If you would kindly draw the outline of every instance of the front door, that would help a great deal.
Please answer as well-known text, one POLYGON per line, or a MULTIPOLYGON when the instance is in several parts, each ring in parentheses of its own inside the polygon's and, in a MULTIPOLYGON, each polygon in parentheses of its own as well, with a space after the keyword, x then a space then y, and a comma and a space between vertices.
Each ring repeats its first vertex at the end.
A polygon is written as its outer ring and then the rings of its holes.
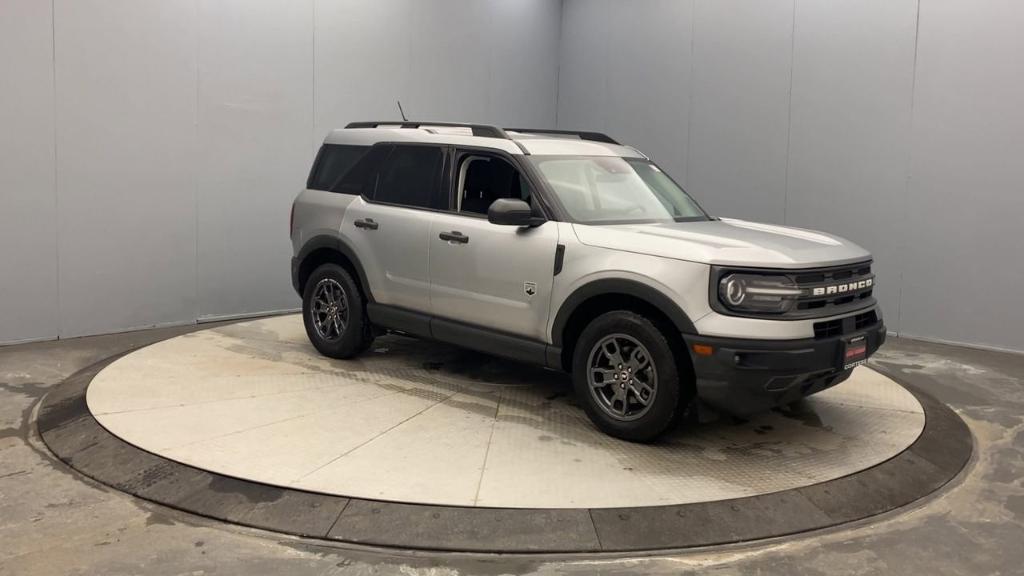
POLYGON ((545 338, 553 279, 553 269, 558 237, 558 227, 553 221, 532 228, 490 224, 486 217, 487 208, 494 199, 513 197, 531 201, 531 188, 525 179, 508 159, 496 154, 471 151, 458 151, 452 179, 455 188, 453 212, 435 214, 430 226, 428 258, 430 263, 431 307, 435 316, 541 341, 545 338))

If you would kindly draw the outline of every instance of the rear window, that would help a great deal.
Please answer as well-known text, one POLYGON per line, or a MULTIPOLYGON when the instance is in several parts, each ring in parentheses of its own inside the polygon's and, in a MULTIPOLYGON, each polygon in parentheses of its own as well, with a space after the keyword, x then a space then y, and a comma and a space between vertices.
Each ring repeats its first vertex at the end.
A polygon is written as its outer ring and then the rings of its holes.
POLYGON ((337 191, 342 179, 349 171, 369 150, 368 146, 325 144, 321 148, 307 182, 307 188, 311 189, 329 191, 337 191))

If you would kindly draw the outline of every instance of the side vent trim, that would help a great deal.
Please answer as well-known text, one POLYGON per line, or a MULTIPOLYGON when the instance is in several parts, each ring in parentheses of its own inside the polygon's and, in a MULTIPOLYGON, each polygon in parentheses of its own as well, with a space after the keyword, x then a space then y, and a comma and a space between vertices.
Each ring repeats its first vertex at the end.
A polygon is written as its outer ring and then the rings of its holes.
POLYGON ((555 258, 554 261, 553 276, 557 276, 562 270, 564 261, 565 245, 559 243, 556 248, 555 258))

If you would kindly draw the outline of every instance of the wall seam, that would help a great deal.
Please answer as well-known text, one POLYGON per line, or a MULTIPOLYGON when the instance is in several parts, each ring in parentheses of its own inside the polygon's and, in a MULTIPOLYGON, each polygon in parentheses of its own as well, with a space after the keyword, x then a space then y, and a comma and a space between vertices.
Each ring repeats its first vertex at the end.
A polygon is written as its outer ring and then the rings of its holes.
MULTIPOLYGON (((610 117, 607 112, 610 107, 609 98, 611 79, 611 74, 603 74, 603 88, 601 92, 601 130, 605 133, 613 132, 610 128, 610 117)), ((604 17, 601 21, 602 33, 603 37, 610 40, 611 39, 612 15, 609 10, 605 9, 601 12, 604 17)), ((604 50, 601 56, 603 62, 609 62, 612 49, 611 41, 607 41, 602 44, 604 50)))
MULTIPOLYGON (((493 94, 493 89, 492 84, 493 80, 492 65, 495 59, 494 42, 488 42, 487 57, 484 66, 486 73, 487 80, 484 85, 485 86, 482 110, 480 122, 494 122, 496 115, 492 106, 493 94)), ((495 29, 494 11, 492 5, 487 5, 486 10, 487 22, 486 29, 489 34, 493 34, 495 29)), ((508 120, 502 116, 501 123, 503 124, 508 120)))
POLYGON ((55 246, 55 271, 57 315, 55 319, 55 339, 60 339, 62 334, 63 320, 63 309, 61 285, 61 251, 60 246, 61 240, 60 197, 58 181, 58 138, 57 97, 56 48, 56 0, 51 0, 51 43, 52 119, 53 125, 52 129, 53 145, 52 153, 53 163, 53 183, 55 232, 54 230, 55 246))
POLYGON ((910 101, 910 117, 907 135, 907 151, 905 172, 903 202, 901 208, 901 227, 902 239, 897 296, 897 309, 895 331, 900 335, 903 331, 902 318, 904 310, 904 301, 903 303, 905 262, 907 254, 908 232, 907 220, 909 215, 908 206, 912 177, 914 144, 913 140, 914 130, 914 115, 916 96, 916 87, 920 29, 921 1, 917 0, 916 7, 913 56, 910 101))
POLYGON ((560 94, 561 80, 562 54, 564 50, 563 42, 564 36, 564 17, 566 0, 559 0, 559 15, 558 36, 556 45, 555 72, 555 94, 554 121, 553 128, 559 128, 559 109, 561 101, 561 92, 560 94))
POLYGON ((316 14, 317 0, 311 0, 311 79, 312 83, 311 90, 311 99, 312 103, 311 118, 311 140, 310 147, 311 158, 316 154, 317 144, 316 130, 317 107, 317 79, 316 56, 317 49, 316 42, 317 19, 316 14))
POLYGON ((690 188, 689 176, 690 160, 692 148, 692 133, 693 115, 695 96, 695 64, 696 60, 695 51, 695 46, 697 7, 697 0, 692 0, 691 5, 690 53, 689 96, 687 106, 687 135, 685 155, 683 159, 683 173, 682 178, 683 184, 686 188, 690 188))
POLYGON ((200 164, 200 131, 199 127, 200 111, 200 64, 201 22, 201 0, 195 0, 195 36, 194 40, 195 76, 194 141, 193 175, 194 243, 194 298, 192 324, 197 324, 201 315, 200 282, 200 220, 199 216, 200 178, 201 169, 200 164))
POLYGON ((791 146, 793 98, 793 93, 795 61, 796 19, 797 0, 793 0, 793 4, 791 28, 791 56, 789 72, 790 78, 788 94, 787 125, 787 136, 785 156, 786 161, 784 177, 783 215, 782 224, 788 224, 788 204, 789 182, 791 146))

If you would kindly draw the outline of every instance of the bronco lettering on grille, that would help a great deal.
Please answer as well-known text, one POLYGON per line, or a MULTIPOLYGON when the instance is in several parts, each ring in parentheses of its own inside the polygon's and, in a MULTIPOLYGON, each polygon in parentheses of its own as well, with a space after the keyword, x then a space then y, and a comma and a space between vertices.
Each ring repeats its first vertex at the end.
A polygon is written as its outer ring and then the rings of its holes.
POLYGON ((873 283, 873 278, 852 282, 827 286, 815 287, 812 291, 812 296, 819 296, 840 294, 852 291, 863 290, 872 287, 873 283))

